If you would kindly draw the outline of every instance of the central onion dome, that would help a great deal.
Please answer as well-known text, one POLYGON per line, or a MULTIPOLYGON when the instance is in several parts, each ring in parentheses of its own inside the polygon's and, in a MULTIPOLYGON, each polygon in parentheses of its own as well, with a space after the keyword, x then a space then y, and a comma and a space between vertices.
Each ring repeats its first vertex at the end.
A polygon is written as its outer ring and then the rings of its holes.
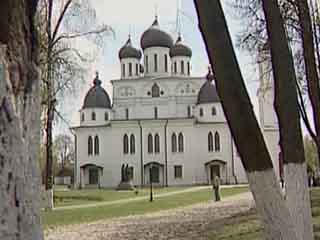
POLYGON ((171 48, 173 45, 173 40, 171 36, 167 33, 164 31, 160 29, 159 24, 157 18, 156 18, 151 26, 142 34, 141 41, 141 47, 143 50, 150 47, 164 47, 171 48))
POLYGON ((90 88, 90 89, 86 95, 84 101, 84 103, 82 109, 89 108, 111 108, 111 103, 110 98, 108 94, 101 85, 101 81, 99 79, 98 72, 93 82, 94 84, 94 86, 90 88))
POLYGON ((212 72, 210 68, 209 71, 206 77, 207 80, 200 89, 198 95, 197 104, 213 103, 220 102, 220 100, 215 86, 212 82, 213 78, 214 80, 214 74, 213 76, 212 72))
POLYGON ((170 50, 170 57, 181 56, 190 57, 192 56, 192 52, 191 48, 186 45, 182 42, 182 39, 180 35, 179 36, 176 42, 172 48, 170 50))
POLYGON ((135 58, 140 60, 142 56, 141 51, 136 48, 135 49, 132 45, 131 38, 130 35, 127 41, 123 47, 119 50, 119 56, 120 60, 126 58, 135 58))

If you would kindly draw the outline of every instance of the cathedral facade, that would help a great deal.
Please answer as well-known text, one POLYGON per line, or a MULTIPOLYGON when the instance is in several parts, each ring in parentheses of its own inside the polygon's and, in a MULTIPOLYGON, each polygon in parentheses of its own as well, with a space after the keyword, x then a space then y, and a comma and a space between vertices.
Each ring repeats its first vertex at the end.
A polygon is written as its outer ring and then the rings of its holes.
MULTIPOLYGON (((152 181, 153 185, 164 186, 210 184, 214 175, 218 175, 224 184, 245 183, 247 179, 240 159, 238 155, 213 81, 214 77, 210 71, 203 77, 191 77, 191 65, 192 50, 185 44, 180 35, 175 42, 170 35, 161 29, 156 18, 153 23, 141 36, 141 44, 142 52, 132 45, 130 37, 118 53, 121 65, 121 78, 111 81, 113 88, 113 101, 101 85, 101 81, 97 75, 85 98, 80 113, 80 125, 73 128, 76 135, 76 150, 75 181, 76 187, 115 187, 120 183, 122 166, 128 166, 130 180, 134 186, 146 186, 152 181)), ((264 127, 268 130, 266 135, 270 135, 270 147, 273 160, 277 163, 278 152, 277 141, 278 131, 273 111, 267 109, 273 106, 266 104, 264 98, 274 96, 259 94, 260 104, 263 108, 260 113, 264 127), (264 112, 273 115, 265 119, 264 112)))

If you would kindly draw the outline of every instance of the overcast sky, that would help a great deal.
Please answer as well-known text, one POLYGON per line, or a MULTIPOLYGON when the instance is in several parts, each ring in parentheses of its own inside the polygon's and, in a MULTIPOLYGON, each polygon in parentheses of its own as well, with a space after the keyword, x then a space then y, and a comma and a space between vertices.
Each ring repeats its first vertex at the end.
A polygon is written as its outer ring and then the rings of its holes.
MULTIPOLYGON (((198 28, 198 23, 194 6, 192 0, 181 0, 179 4, 177 0, 118 0, 114 1, 98 0, 91 0, 96 12, 98 21, 110 25, 115 31, 115 36, 106 38, 104 50, 98 49, 98 53, 96 61, 89 66, 85 78, 85 83, 81 85, 76 97, 71 97, 67 98, 63 105, 62 112, 64 116, 73 126, 78 124, 79 120, 79 110, 82 106, 85 94, 92 85, 92 81, 96 71, 98 71, 104 87, 112 99, 112 86, 110 82, 111 79, 118 79, 120 75, 120 68, 118 56, 118 52, 127 39, 130 32, 135 46, 140 48, 140 38, 142 34, 152 23, 157 13, 160 27, 170 33, 175 40, 177 36, 177 10, 179 5, 180 11, 180 16, 181 30, 184 41, 191 47, 193 52, 192 61, 192 75, 197 76, 203 76, 207 73, 208 59, 204 46, 202 38, 198 28)), ((247 56, 245 52, 241 52, 236 48, 238 58, 244 78, 256 111, 257 113, 257 100, 256 93, 258 85, 256 72, 253 63, 254 60, 247 56)), ((240 21, 235 17, 234 10, 225 4, 228 1, 223 1, 229 28, 234 41, 236 35, 241 29, 240 21)), ((62 131, 67 131, 68 126, 64 124, 60 124, 56 129, 56 134, 62 131)), ((80 48, 90 49, 92 46, 88 43, 82 43, 80 48)))

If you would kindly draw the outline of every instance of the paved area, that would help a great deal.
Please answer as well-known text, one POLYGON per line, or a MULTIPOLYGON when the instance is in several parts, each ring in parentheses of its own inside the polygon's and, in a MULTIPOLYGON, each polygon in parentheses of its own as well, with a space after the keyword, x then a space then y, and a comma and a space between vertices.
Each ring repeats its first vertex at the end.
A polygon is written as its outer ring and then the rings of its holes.
POLYGON ((201 240, 208 239, 208 234, 214 225, 223 224, 222 219, 247 211, 254 206, 251 193, 243 193, 241 194, 229 197, 218 203, 214 202, 196 204, 191 206, 170 210, 162 211, 155 213, 137 216, 132 216, 114 219, 103 220, 93 223, 62 227, 55 229, 47 230, 45 240, 159 240, 164 239, 169 240, 201 240))

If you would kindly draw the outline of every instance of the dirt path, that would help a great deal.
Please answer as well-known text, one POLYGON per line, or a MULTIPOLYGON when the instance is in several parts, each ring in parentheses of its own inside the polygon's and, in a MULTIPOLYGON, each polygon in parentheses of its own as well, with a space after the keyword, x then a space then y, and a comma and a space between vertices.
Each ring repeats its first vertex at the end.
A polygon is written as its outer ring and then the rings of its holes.
POLYGON ((186 240, 203 240, 208 238, 208 234, 212 229, 215 224, 223 224, 222 219, 244 212, 252 208, 254 204, 252 198, 251 193, 244 193, 229 197, 218 203, 215 202, 203 203, 176 209, 162 211, 155 213, 137 216, 132 216, 114 219, 103 220, 93 223, 62 227, 52 230, 46 231, 46 240, 159 240, 163 239, 186 240))

